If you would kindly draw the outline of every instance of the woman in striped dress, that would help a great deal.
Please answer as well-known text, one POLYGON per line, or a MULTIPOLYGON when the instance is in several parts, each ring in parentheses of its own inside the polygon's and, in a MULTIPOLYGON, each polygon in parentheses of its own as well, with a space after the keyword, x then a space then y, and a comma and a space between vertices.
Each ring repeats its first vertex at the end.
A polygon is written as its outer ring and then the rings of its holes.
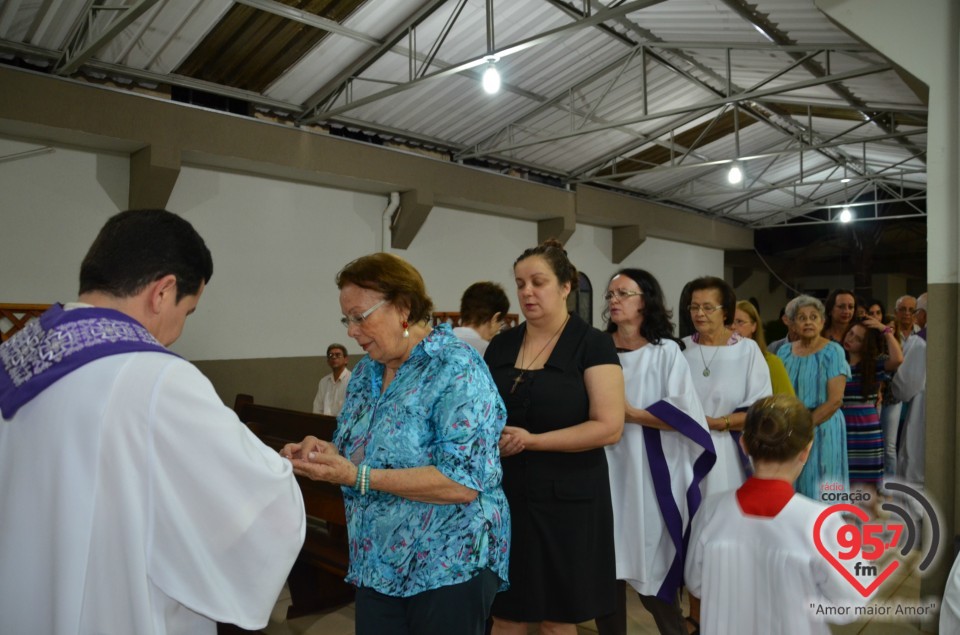
POLYGON ((883 438, 877 402, 879 388, 887 373, 894 371, 903 360, 903 355, 892 328, 886 326, 874 318, 867 317, 851 326, 844 339, 843 344, 851 370, 851 378, 846 384, 842 409, 846 424, 850 481, 852 486, 866 489, 875 496, 877 488, 881 485, 883 473, 883 438), (889 354, 880 353, 885 338, 889 354))

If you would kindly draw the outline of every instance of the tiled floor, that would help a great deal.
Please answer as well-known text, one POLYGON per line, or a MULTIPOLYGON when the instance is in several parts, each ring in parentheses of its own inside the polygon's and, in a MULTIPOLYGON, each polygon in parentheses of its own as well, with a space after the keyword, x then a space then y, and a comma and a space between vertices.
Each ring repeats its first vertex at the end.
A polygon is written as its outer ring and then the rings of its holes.
MULTIPOLYGON (((267 635, 353 635, 355 613, 353 604, 322 614, 307 616, 288 621, 283 619, 289 602, 289 596, 281 595, 270 624, 264 631, 267 635)), ((921 632, 916 624, 901 619, 897 620, 872 618, 832 628, 834 635, 913 635, 921 632)), ((894 605, 898 599, 907 602, 917 602, 919 598, 919 579, 917 575, 895 574, 880 590, 876 601, 894 605)), ((657 635, 658 631, 652 619, 641 605, 635 594, 628 593, 628 635, 657 635)), ((591 635, 597 632, 593 621, 578 625, 578 634, 591 635)), ((531 633, 537 632, 532 628, 531 633)))

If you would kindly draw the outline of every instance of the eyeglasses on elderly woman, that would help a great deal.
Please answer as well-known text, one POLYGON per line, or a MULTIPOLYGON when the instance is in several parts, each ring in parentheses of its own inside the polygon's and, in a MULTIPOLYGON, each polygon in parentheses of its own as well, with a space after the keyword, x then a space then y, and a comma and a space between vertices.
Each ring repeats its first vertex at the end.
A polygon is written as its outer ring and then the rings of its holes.
POLYGON ((695 314, 702 312, 708 315, 713 313, 723 307, 716 305, 706 304, 702 305, 694 304, 690 304, 687 308, 690 313, 695 314))
POLYGON ((353 316, 345 316, 340 319, 340 323, 345 327, 348 328, 352 325, 360 325, 376 310, 386 303, 386 299, 384 299, 374 305, 359 315, 353 316))

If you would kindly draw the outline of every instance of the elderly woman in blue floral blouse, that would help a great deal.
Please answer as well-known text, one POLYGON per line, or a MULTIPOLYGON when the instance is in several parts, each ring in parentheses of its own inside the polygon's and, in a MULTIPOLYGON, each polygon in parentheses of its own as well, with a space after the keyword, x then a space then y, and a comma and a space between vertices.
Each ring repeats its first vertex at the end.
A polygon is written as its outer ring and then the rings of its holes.
POLYGON ((392 254, 376 253, 351 262, 336 276, 344 325, 366 354, 354 370, 332 444, 310 437, 282 449, 299 475, 343 485, 350 541, 350 565, 347 581, 356 585, 356 634, 433 633, 482 634, 495 593, 506 588, 510 534, 509 511, 502 487, 498 440, 505 421, 505 408, 483 360, 474 349, 458 340, 447 325, 428 327, 432 304, 420 275, 409 263, 392 254))

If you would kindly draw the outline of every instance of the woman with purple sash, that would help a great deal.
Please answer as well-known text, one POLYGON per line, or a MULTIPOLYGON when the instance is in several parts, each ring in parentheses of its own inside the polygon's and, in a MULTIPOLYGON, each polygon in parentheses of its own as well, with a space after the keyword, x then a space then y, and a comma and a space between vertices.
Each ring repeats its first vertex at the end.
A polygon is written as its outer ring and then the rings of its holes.
POLYGON ((622 634, 626 632, 625 583, 637 592, 645 608, 653 615, 661 634, 687 635, 679 600, 685 549, 691 520, 700 503, 700 483, 717 458, 704 414, 695 390, 688 365, 677 342, 672 339, 673 328, 660 285, 650 273, 639 269, 622 269, 611 278, 605 296, 609 321, 607 331, 612 335, 624 372, 627 406, 623 436, 616 445, 606 447, 614 515, 614 535, 617 577, 620 581, 617 613, 597 620, 600 635, 622 634))

